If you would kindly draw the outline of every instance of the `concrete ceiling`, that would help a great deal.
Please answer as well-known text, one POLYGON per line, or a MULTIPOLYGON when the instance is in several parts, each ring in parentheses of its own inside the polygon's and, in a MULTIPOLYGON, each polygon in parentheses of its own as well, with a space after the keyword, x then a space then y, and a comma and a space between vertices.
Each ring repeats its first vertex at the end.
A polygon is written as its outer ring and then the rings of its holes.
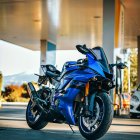
POLYGON ((123 1, 125 8, 125 47, 128 48, 136 48, 137 46, 137 36, 139 36, 140 34, 140 0, 125 0, 123 1))
POLYGON ((102 28, 102 0, 45 0, 0 0, 0 39, 34 50, 39 50, 40 42, 41 39, 45 39, 55 43, 57 43, 57 49, 75 49, 75 45, 78 43, 85 43, 90 46, 95 44, 97 41, 101 46, 102 28), (91 44, 91 40, 93 40, 94 44, 91 44), (93 32, 97 32, 94 35, 93 32), (59 40, 56 39, 59 38, 59 40))
MULTIPOLYGON (((34 50, 40 50, 40 40, 44 39, 48 40, 57 44, 57 49, 75 49, 75 45, 79 43, 86 44, 90 47, 97 45, 102 46, 102 36, 103 10, 102 8, 103 4, 103 0, 0 0, 0 39, 34 50)), ((137 47, 136 42, 136 38, 140 33, 140 15, 139 17, 140 9, 140 0, 123 0, 123 4, 125 5, 125 47, 137 47)))
MULTIPOLYGON (((42 2, 39 0, 0 0, 0 39, 10 42, 15 44, 20 45, 27 48, 35 50, 39 49, 39 41, 41 38, 41 34, 42 26, 41 28, 42 20, 41 14, 42 2)), ((46 29, 45 27, 44 32, 46 31, 47 33, 47 27, 46 29)), ((43 38, 47 38, 47 36, 43 38)))

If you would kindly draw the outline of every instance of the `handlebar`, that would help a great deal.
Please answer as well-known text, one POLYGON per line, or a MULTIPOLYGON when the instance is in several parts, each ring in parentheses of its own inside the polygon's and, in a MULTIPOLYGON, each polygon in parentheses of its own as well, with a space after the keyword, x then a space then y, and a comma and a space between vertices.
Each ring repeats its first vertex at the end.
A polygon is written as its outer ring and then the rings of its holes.
POLYGON ((111 64, 109 65, 113 68, 115 66, 119 69, 123 69, 127 67, 125 64, 126 63, 123 63, 119 62, 121 63, 111 64))
POLYGON ((48 75, 50 77, 59 77, 59 75, 54 73, 50 71, 46 71, 46 75, 48 75))

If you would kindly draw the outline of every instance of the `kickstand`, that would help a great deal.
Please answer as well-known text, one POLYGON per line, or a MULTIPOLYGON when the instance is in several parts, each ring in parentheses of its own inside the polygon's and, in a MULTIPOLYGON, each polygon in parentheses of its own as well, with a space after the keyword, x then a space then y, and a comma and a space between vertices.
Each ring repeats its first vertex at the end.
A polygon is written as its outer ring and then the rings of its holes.
POLYGON ((68 124, 74 134, 76 132, 73 130, 71 125, 69 124, 68 124))

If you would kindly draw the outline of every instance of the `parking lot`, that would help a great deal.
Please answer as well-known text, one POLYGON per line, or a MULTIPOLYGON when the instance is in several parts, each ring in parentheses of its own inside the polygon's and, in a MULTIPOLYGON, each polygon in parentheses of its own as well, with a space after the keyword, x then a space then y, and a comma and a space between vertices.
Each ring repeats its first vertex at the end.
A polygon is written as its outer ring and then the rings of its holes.
MULTIPOLYGON (((75 132, 74 135, 68 125, 64 124, 57 124, 49 123, 44 129, 39 131, 31 130, 27 125, 25 119, 25 113, 26 107, 24 106, 3 106, 2 110, 1 108, 0 111, 0 140, 16 140, 14 139, 21 140, 37 140, 41 139, 56 140, 63 140, 67 139, 72 140, 84 140, 84 139, 80 134, 77 127, 73 127, 73 128, 75 132)), ((138 140, 140 139, 140 123, 139 119, 134 119, 118 118, 114 118, 111 126, 108 132, 105 136, 100 139, 103 140, 135 140, 133 139, 138 140)))

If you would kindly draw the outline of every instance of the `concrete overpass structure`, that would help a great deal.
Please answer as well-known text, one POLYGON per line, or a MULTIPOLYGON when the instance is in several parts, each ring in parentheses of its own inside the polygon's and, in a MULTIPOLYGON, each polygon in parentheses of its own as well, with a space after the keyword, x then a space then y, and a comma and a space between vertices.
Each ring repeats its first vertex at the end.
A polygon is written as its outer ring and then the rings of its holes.
MULTIPOLYGON (((93 47, 98 45, 103 47, 109 59, 110 63, 113 62, 113 52, 114 48, 136 48, 136 47, 140 48, 140 15, 139 17, 140 9, 140 0, 0 0, 0 40, 4 40, 21 46, 33 50, 41 50, 41 64, 45 64, 48 56, 47 52, 52 52, 51 56, 53 56, 53 64, 55 60, 55 50, 68 50, 75 49, 75 44, 87 44, 88 47, 93 47)), ((140 72, 140 66, 137 70, 140 72)), ((139 63, 140 61, 140 54, 139 56, 139 63)), ((139 82, 140 78, 138 76, 139 82)), ((140 76, 140 73, 138 75, 140 76)))

